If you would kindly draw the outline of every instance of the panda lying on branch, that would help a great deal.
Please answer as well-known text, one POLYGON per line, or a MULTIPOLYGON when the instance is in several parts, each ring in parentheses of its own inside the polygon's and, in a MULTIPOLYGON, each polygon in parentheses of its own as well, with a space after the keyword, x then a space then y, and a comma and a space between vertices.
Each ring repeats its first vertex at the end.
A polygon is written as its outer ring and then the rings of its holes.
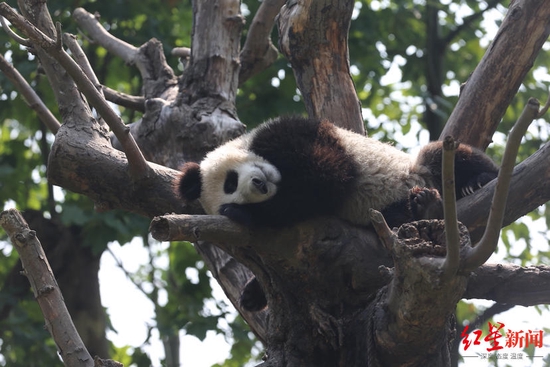
MULTIPOLYGON (((206 213, 223 215, 243 225, 278 227, 292 225, 315 216, 334 215, 353 224, 365 226, 370 224, 369 209, 373 208, 383 213, 389 225, 394 226, 420 219, 442 218, 443 209, 439 193, 442 188, 442 142, 433 142, 424 147, 416 158, 398 150, 392 146, 338 127, 327 121, 293 116, 274 119, 210 152, 201 163, 186 163, 176 183, 179 194, 184 201, 199 199, 206 213)), ((455 183, 457 199, 466 196, 498 176, 498 168, 483 152, 467 145, 459 145, 455 157, 455 183)), ((245 288, 241 301, 244 309, 257 310, 265 307, 265 298, 257 281, 253 280, 245 288)))

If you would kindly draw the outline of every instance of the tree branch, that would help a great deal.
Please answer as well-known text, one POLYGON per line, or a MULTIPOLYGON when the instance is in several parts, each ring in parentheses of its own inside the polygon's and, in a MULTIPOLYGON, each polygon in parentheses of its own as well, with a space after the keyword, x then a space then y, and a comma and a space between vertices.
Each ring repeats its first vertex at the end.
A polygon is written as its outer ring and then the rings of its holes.
POLYGON ((503 1, 501 0, 490 0, 486 2, 488 7, 480 11, 463 18, 463 23, 455 27, 455 29, 448 33, 441 41, 444 48, 446 48, 455 38, 458 35, 465 29, 471 26, 473 22, 479 19, 483 16, 485 12, 495 7, 503 1))
POLYGON ((102 85, 102 89, 107 100, 121 106, 145 113, 145 98, 141 96, 134 96, 125 94, 110 88, 106 86, 102 85))
POLYGON ((211 242, 230 253, 233 246, 241 247, 246 247, 251 246, 250 232, 244 227, 234 222, 223 216, 201 215, 177 215, 164 215, 153 219, 150 226, 150 232, 153 237, 160 241, 188 241, 190 242, 203 241, 211 242))
MULTIPOLYGON (((503 224, 504 226, 511 223, 550 200, 550 142, 545 145, 515 168, 511 180, 503 224)), ((480 239, 485 229, 497 180, 493 181, 474 193, 465 197, 458 201, 457 206, 459 219, 468 229, 474 243, 480 239)))
POLYGON ((27 223, 17 210, 11 209, 0 214, 0 223, 10 238, 12 243, 19 254, 25 273, 32 287, 36 299, 41 309, 45 319, 47 329, 57 344, 58 350, 66 366, 71 367, 90 367, 95 366, 92 359, 75 328, 65 304, 61 292, 39 241, 36 236, 36 232, 30 229, 27 223))
POLYGON ((83 72, 95 86, 98 91, 103 95, 103 93, 99 81, 84 52, 76 40, 76 36, 64 32, 63 37, 64 42, 70 50, 75 62, 79 65, 83 72))
POLYGON ((289 1, 282 9, 278 20, 279 38, 279 48, 291 64, 309 116, 328 120, 340 126, 359 133, 364 134, 364 126, 360 105, 350 73, 350 69, 348 53, 348 32, 355 1, 307 0, 302 1, 289 1))
POLYGON ((99 15, 93 15, 82 8, 76 8, 73 12, 73 17, 78 24, 90 38, 105 48, 111 53, 119 57, 129 64, 133 65, 136 61, 138 52, 138 48, 111 35, 99 22, 99 15))
POLYGON ((13 83, 15 87, 24 98, 29 107, 35 111, 39 118, 52 133, 56 134, 61 125, 57 119, 47 107, 21 74, 0 54, 0 69, 9 80, 13 83))
POLYGON ((484 264, 473 272, 469 279, 466 290, 462 297, 466 299, 486 299, 501 303, 525 306, 531 306, 550 303, 550 267, 544 265, 524 267, 511 264, 484 264))
POLYGON ((77 8, 73 13, 73 18, 91 39, 107 49, 111 53, 119 57, 129 64, 135 65, 140 72, 144 85, 144 94, 146 98, 160 98, 162 94, 176 85, 176 79, 173 70, 167 65, 164 54, 162 51, 162 46, 158 40, 152 39, 138 48, 123 41, 111 35, 101 24, 97 15, 92 15, 82 8, 77 8))
POLYGON ((539 114, 539 103, 534 99, 530 99, 509 135, 500 169, 492 202, 486 229, 481 239, 470 252, 466 254, 461 265, 461 271, 468 272, 486 262, 495 250, 498 243, 503 220, 505 213, 508 191, 514 166, 521 141, 528 127, 534 119, 539 114))
POLYGON ((7 34, 18 43, 21 45, 28 47, 31 45, 28 39, 25 39, 14 33, 8 25, 5 20, 5 18, 0 16, 0 22, 2 26, 2 27, 7 34))
POLYGON ((44 49, 51 56, 57 60, 69 74, 77 85, 80 91, 86 96, 88 100, 103 118, 110 127, 121 143, 128 159, 129 170, 133 178, 137 179, 146 175, 149 173, 149 168, 139 148, 130 133, 130 129, 123 124, 120 118, 111 108, 107 103, 101 94, 75 61, 60 47, 61 34, 57 34, 56 40, 51 39, 28 21, 15 12, 5 3, 0 3, 0 13, 29 37, 35 45, 44 49))
POLYGON ((480 148, 485 149, 491 141, 494 133, 512 99, 516 94, 518 89, 534 62, 542 46, 550 34, 550 9, 545 1, 537 0, 517 0, 511 3, 509 10, 495 38, 483 58, 470 77, 462 91, 459 100, 439 138, 451 136, 456 140, 480 148))
POLYGON ((455 177, 454 170, 454 164, 455 152, 459 144, 450 137, 446 137, 443 144, 442 170, 443 190, 444 212, 446 247, 446 256, 442 268, 443 273, 442 276, 443 279, 448 279, 456 274, 460 264, 460 243, 458 223, 456 208, 455 177))
POLYGON ((271 41, 271 33, 276 17, 286 0, 264 0, 261 4, 253 19, 248 31, 247 37, 240 55, 241 63, 241 67, 239 75, 239 86, 251 77, 270 66, 278 58, 278 51, 271 41))
MULTIPOLYGON (((381 290, 384 298, 375 305, 374 336, 378 358, 384 366, 421 365, 432 365, 445 366, 450 357, 447 347, 449 337, 447 331, 450 327, 450 321, 457 303, 466 287, 468 276, 442 274, 441 269, 445 261, 442 245, 445 228, 444 221, 421 221, 402 225, 397 234, 392 236, 392 243, 385 246, 390 246, 394 263, 394 273, 391 281, 386 288, 381 290), (418 350, 429 351, 419 354, 418 350)), ((465 227, 460 227, 460 244, 462 248, 469 246, 469 237, 465 227)))

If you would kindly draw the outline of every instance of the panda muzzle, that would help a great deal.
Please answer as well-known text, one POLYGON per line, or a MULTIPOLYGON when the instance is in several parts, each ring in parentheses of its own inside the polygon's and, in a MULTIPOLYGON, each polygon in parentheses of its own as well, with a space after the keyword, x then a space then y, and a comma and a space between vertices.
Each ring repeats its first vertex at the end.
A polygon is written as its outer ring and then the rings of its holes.
POLYGON ((257 178, 253 178, 252 181, 253 185, 257 188, 259 192, 263 194, 267 194, 268 193, 268 189, 266 184, 265 181, 262 180, 257 178))

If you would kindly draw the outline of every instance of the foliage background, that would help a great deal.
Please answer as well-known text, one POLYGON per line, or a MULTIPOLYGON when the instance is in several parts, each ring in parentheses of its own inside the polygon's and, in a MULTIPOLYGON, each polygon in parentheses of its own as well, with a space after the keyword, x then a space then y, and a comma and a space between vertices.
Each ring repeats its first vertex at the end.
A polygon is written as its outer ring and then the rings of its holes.
MULTIPOLYGON (((123 272, 149 300, 154 316, 142 345, 111 345, 113 357, 126 365, 147 366, 151 364, 147 345, 157 339, 183 332, 203 340, 207 334, 221 334, 232 347, 224 366, 241 366, 251 358, 261 358, 261 348, 231 306, 219 298, 212 298, 212 286, 203 262, 189 243, 158 244, 147 236, 148 220, 123 212, 96 213, 89 199, 47 185, 45 177, 47 154, 54 137, 42 125, 4 76, 0 73, 0 200, 5 208, 14 206, 23 211, 37 211, 46 219, 54 218, 64 225, 81 231, 83 240, 80 244, 95 256, 113 257, 108 247, 130 246, 136 254, 121 251, 120 266, 126 267, 140 256, 141 266, 123 272)), ((382 140, 394 141, 399 148, 410 149, 436 138, 457 100, 460 86, 477 65, 506 11, 507 4, 501 1, 363 0, 356 2, 349 40, 350 56, 353 76, 362 105, 368 134, 382 140), (428 22, 434 12, 437 22, 428 22)), ((91 12, 99 12, 104 26, 114 35, 137 47, 154 36, 163 43, 168 61, 175 70, 182 70, 182 64, 169 54, 172 47, 190 46, 192 15, 190 1, 159 0, 133 1, 71 1, 57 0, 47 2, 54 20, 62 23, 65 31, 78 34, 70 15, 73 9, 80 6, 91 12)), ((8 284, 18 257, 6 240, 4 232, 0 235, 0 366, 62 365, 55 355, 55 347, 42 328, 43 320, 30 292, 15 296, 8 284)), ((242 85, 237 96, 238 117, 250 128, 267 119, 278 115, 305 112, 291 69, 281 56, 271 67, 242 85)), ((547 263, 550 257, 548 242, 549 210, 547 204, 504 230, 498 254, 499 259, 523 265, 547 263)), ((548 43, 507 112, 489 152, 498 162, 502 151, 502 142, 529 96, 545 101, 550 81, 547 67, 550 55, 548 43)), ((130 94, 139 95, 141 84, 138 72, 81 36, 83 46, 100 81, 111 88, 130 94)), ((41 73, 33 56, 0 32, 3 57, 14 64, 56 114, 56 106, 47 81, 41 73)), ((536 121, 522 144, 519 160, 529 156, 548 139, 549 125, 544 121, 536 121)), ((461 303, 457 311, 458 322, 475 319, 481 308, 471 303, 461 303)), ((241 5, 248 25, 261 2, 248 0, 241 5)), ((125 122, 135 121, 141 114, 120 107, 120 112, 125 122)))

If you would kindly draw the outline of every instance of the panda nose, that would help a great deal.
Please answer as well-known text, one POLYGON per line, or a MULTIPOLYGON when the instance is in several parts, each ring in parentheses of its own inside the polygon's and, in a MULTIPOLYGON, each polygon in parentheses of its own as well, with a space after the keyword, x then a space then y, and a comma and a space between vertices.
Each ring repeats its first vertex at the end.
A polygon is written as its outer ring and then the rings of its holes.
POLYGON ((265 194, 267 194, 268 190, 266 185, 264 181, 260 179, 256 178, 253 178, 252 181, 253 185, 258 189, 260 193, 265 194))

